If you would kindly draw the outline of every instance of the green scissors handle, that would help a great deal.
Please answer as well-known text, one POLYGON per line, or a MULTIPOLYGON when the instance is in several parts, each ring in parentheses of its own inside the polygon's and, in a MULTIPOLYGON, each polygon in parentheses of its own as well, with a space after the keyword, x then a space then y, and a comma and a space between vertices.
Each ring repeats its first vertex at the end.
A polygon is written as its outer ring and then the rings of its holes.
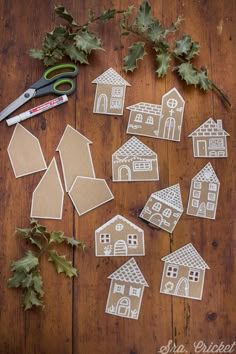
POLYGON ((44 95, 52 93, 56 95, 61 95, 65 94, 68 95, 72 94, 75 90, 75 84, 73 80, 69 79, 59 79, 55 82, 49 85, 43 87, 37 90, 34 97, 37 97, 44 96, 44 95), (64 84, 66 84, 70 86, 70 88, 65 90, 62 90, 58 88, 60 86, 64 84))

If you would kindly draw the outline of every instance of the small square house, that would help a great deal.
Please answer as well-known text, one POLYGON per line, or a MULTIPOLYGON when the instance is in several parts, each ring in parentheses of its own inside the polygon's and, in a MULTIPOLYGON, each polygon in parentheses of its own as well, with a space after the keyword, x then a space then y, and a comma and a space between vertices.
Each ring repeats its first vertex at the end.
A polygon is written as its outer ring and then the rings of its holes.
POLYGON ((190 190, 187 210, 187 214, 199 217, 207 218, 211 219, 215 219, 218 201, 218 197, 220 185, 220 183, 210 162, 192 179, 190 190))
POLYGON ((177 184, 164 189, 151 194, 151 195, 143 209, 140 215, 140 217, 168 232, 172 233, 177 223, 183 212, 183 208, 181 195, 180 188, 179 184, 177 184))
POLYGON ((132 258, 124 264, 108 277, 111 281, 110 288, 107 300, 106 308, 105 312, 112 315, 134 319, 138 319, 143 295, 144 288, 149 286, 148 285, 145 279, 134 258, 132 258))
POLYGON ((93 112, 95 113, 113 115, 122 115, 123 113, 126 86, 132 86, 128 82, 121 77, 113 68, 110 68, 94 80, 91 82, 97 84, 96 92, 95 96, 93 112))
POLYGON ((222 127, 222 121, 223 120, 219 119, 215 122, 212 118, 210 118, 188 136, 192 137, 193 151, 194 157, 198 157, 219 158, 226 157, 228 156, 227 147, 227 138, 229 135, 222 127))
POLYGON ((112 178, 114 182, 119 181, 134 181, 159 180, 158 159, 157 154, 148 147, 138 139, 136 137, 132 137, 115 152, 112 156, 112 178))
POLYGON ((95 231, 95 252, 96 256, 141 256, 145 255, 144 238, 144 231, 140 228, 122 216, 121 215, 117 215, 111 219, 95 231))
POLYGON ((171 295, 183 297, 192 299, 201 300, 202 296, 206 269, 210 269, 197 251, 191 243, 190 243, 161 259, 165 262, 163 272, 160 290, 161 293, 171 295))

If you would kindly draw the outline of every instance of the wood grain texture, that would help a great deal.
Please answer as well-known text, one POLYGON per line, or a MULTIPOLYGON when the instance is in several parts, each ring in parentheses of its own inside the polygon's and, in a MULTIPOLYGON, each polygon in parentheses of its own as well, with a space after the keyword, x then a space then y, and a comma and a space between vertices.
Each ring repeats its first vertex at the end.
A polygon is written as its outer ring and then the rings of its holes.
MULTIPOLYGON (((67 124, 71 125, 92 141, 91 150, 96 176, 106 180, 116 199, 80 217, 76 213, 68 196, 66 194, 62 220, 48 220, 44 222, 50 229, 61 230, 86 244, 85 252, 74 252, 62 246, 60 252, 67 255, 79 269, 79 276, 74 281, 57 274, 45 258, 42 263, 45 293, 45 308, 26 312, 22 309, 20 291, 7 288, 7 280, 11 275, 9 268, 12 261, 23 256, 28 246, 14 236, 15 227, 28 227, 32 193, 44 172, 15 179, 7 153, 7 149, 14 127, 7 127, 4 121, 0 123, 0 235, 1 239, 0 262, 0 354, 155 354, 172 339, 178 345, 184 345, 188 353, 194 353, 194 342, 202 340, 207 344, 223 342, 230 345, 236 338, 235 278, 236 266, 235 260, 236 242, 235 212, 236 194, 236 169, 235 76, 235 40, 234 36, 236 5, 234 0, 149 0, 155 14, 166 26, 182 14, 184 20, 178 35, 189 34, 201 44, 201 51, 196 63, 198 67, 206 64, 211 78, 229 97, 234 106, 229 110, 214 92, 206 93, 184 86, 170 70, 166 78, 159 80, 154 75, 155 60, 149 55, 140 62, 137 72, 126 75, 122 70, 122 60, 135 37, 120 38, 118 17, 105 24, 94 24, 93 29, 102 40, 106 51, 98 51, 92 54, 89 66, 80 66, 76 94, 70 97, 68 103, 21 123, 39 139, 47 165, 55 155, 63 181, 60 162, 56 148, 67 124), (123 117, 92 114, 94 97, 96 86, 90 82, 111 66, 132 85, 127 88, 125 106, 141 101, 160 104, 162 95, 175 85, 186 101, 181 142, 177 143, 140 136, 141 141, 158 153, 160 182, 111 183, 111 155, 130 137, 126 133, 129 112, 125 110, 123 117), (193 158, 191 139, 186 136, 209 117, 222 118, 224 129, 231 134, 228 140, 229 157, 225 159, 210 159, 221 184, 216 220, 201 219, 183 214, 172 236, 164 231, 151 227, 137 216, 151 193, 176 183, 180 183, 185 211, 191 179, 209 160, 193 158), (138 321, 108 315, 104 312, 110 283, 107 277, 128 259, 124 257, 96 258, 94 254, 94 230, 118 213, 132 221, 145 230, 146 256, 135 258, 149 285, 145 291, 138 321), (211 269, 207 271, 202 302, 164 295, 159 293, 163 265, 161 258, 189 242, 193 243, 211 269)), ((54 2, 49 0, 1 0, 0 5, 0 31, 1 35, 0 52, 1 73, 0 88, 0 112, 41 75, 44 69, 42 63, 29 57, 27 51, 31 48, 40 46, 45 31, 51 30, 56 22, 54 11, 54 2)), ((89 7, 98 13, 107 8, 127 8, 131 3, 126 0, 81 1, 65 0, 61 1, 81 24, 86 20, 89 7)), ((19 109, 20 113, 53 97, 33 99, 19 109)), ((133 4, 139 7, 139 1, 133 0, 133 4)))

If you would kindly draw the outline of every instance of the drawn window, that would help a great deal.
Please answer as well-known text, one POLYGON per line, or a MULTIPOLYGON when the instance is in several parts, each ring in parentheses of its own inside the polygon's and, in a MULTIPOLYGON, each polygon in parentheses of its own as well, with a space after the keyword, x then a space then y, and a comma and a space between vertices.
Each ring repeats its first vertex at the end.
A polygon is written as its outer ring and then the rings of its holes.
POLYGON ((175 198, 176 194, 177 193, 173 191, 169 191, 167 195, 167 198, 173 200, 175 198))
POLYGON ((217 191, 217 184, 215 183, 210 183, 209 186, 209 190, 212 191, 217 191))
POLYGON ((191 269, 190 267, 188 277, 189 281, 196 282, 198 282, 200 277, 200 273, 199 270, 191 269))
POLYGON ((201 182, 195 181, 194 182, 194 188, 197 189, 201 189, 202 185, 201 182))
POLYGON ((192 206, 194 207, 198 207, 199 205, 199 200, 195 199, 192 199, 192 206))
POLYGON ((140 297, 141 292, 141 288, 135 288, 131 286, 130 287, 129 292, 129 296, 135 296, 140 297))
POLYGON ((207 203, 207 210, 213 211, 214 209, 214 203, 208 202, 207 203))
POLYGON ((209 192, 208 195, 208 200, 211 201, 215 201, 216 199, 216 194, 214 193, 209 192))
POLYGON ((142 123, 143 119, 142 114, 138 113, 139 114, 136 114, 135 118, 135 122, 139 122, 142 123))
POLYGON ((124 294, 125 286, 126 285, 122 285, 115 283, 114 287, 114 291, 112 292, 117 293, 124 294))
POLYGON ((168 219, 171 215, 171 213, 172 213, 170 208, 166 208, 163 212, 163 216, 167 217, 168 219))
POLYGON ((148 116, 146 121, 146 125, 147 124, 153 125, 154 123, 153 117, 152 116, 148 116))
POLYGON ((115 230, 118 231, 122 231, 124 227, 124 225, 122 224, 118 224, 115 226, 115 230))
POLYGON ((112 98, 110 102, 110 108, 113 109, 121 109, 122 105, 122 101, 121 99, 113 98, 112 98))
POLYGON ((123 87, 113 87, 112 90, 112 97, 122 97, 123 95, 123 87))
POLYGON ((162 204, 160 202, 156 202, 152 207, 152 209, 158 212, 160 211, 162 204))
POLYGON ((176 99, 170 98, 169 100, 168 98, 167 105, 168 107, 174 109, 172 108, 176 108, 178 104, 178 101, 176 99))
POLYGON ((151 171, 152 169, 152 165, 151 161, 144 161, 142 162, 135 162, 133 163, 133 167, 134 171, 151 171))
POLYGON ((101 234, 100 237, 100 243, 110 243, 111 239, 110 234, 101 234))
POLYGON ((167 272, 166 270, 166 275, 167 277, 176 278, 178 273, 178 266, 174 265, 168 265, 167 272))
POLYGON ((127 238, 127 242, 129 246, 137 246, 138 242, 138 238, 136 234, 128 234, 127 238))
POLYGON ((201 192, 201 191, 194 190, 193 193, 193 198, 200 198, 201 192))
POLYGON ((215 148, 224 147, 224 142, 223 138, 210 138, 209 142, 209 146, 212 148, 215 148))

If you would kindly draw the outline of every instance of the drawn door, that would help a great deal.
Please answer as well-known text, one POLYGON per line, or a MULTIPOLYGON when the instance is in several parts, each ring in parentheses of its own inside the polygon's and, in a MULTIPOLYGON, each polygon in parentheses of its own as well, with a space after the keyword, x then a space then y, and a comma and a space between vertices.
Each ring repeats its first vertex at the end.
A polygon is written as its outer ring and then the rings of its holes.
POLYGON ((99 113, 105 113, 107 112, 108 100, 106 94, 100 94, 98 98, 97 103, 96 112, 99 113))
POLYGON ((203 157, 207 156, 207 146, 206 141, 202 140, 198 140, 197 143, 197 155, 201 157, 203 157))
POLYGON ((124 165, 125 166, 120 166, 118 169, 118 180, 123 181, 130 181, 131 179, 131 172, 129 167, 124 165))
POLYGON ((181 277, 183 278, 180 278, 177 284, 175 291, 175 295, 186 297, 190 296, 189 295, 189 283, 187 278, 181 277))
POLYGON ((175 119, 173 117, 169 117, 169 119, 168 117, 165 123, 164 134, 163 138, 164 137, 165 139, 172 140, 173 140, 174 136, 175 128, 175 119))
POLYGON ((202 202, 199 207, 197 213, 198 216, 205 217, 206 215, 206 206, 205 202, 202 202))
POLYGON ((150 218, 150 222, 151 222, 156 225, 159 226, 162 224, 163 220, 163 216, 161 214, 157 213, 153 214, 150 218))
POLYGON ((131 305, 130 304, 130 299, 126 297, 123 297, 118 301, 116 311, 117 315, 119 315, 123 317, 128 317, 130 312, 131 305))
POLYGON ((127 256, 127 246, 124 240, 119 240, 115 242, 114 247, 114 256, 127 256))

